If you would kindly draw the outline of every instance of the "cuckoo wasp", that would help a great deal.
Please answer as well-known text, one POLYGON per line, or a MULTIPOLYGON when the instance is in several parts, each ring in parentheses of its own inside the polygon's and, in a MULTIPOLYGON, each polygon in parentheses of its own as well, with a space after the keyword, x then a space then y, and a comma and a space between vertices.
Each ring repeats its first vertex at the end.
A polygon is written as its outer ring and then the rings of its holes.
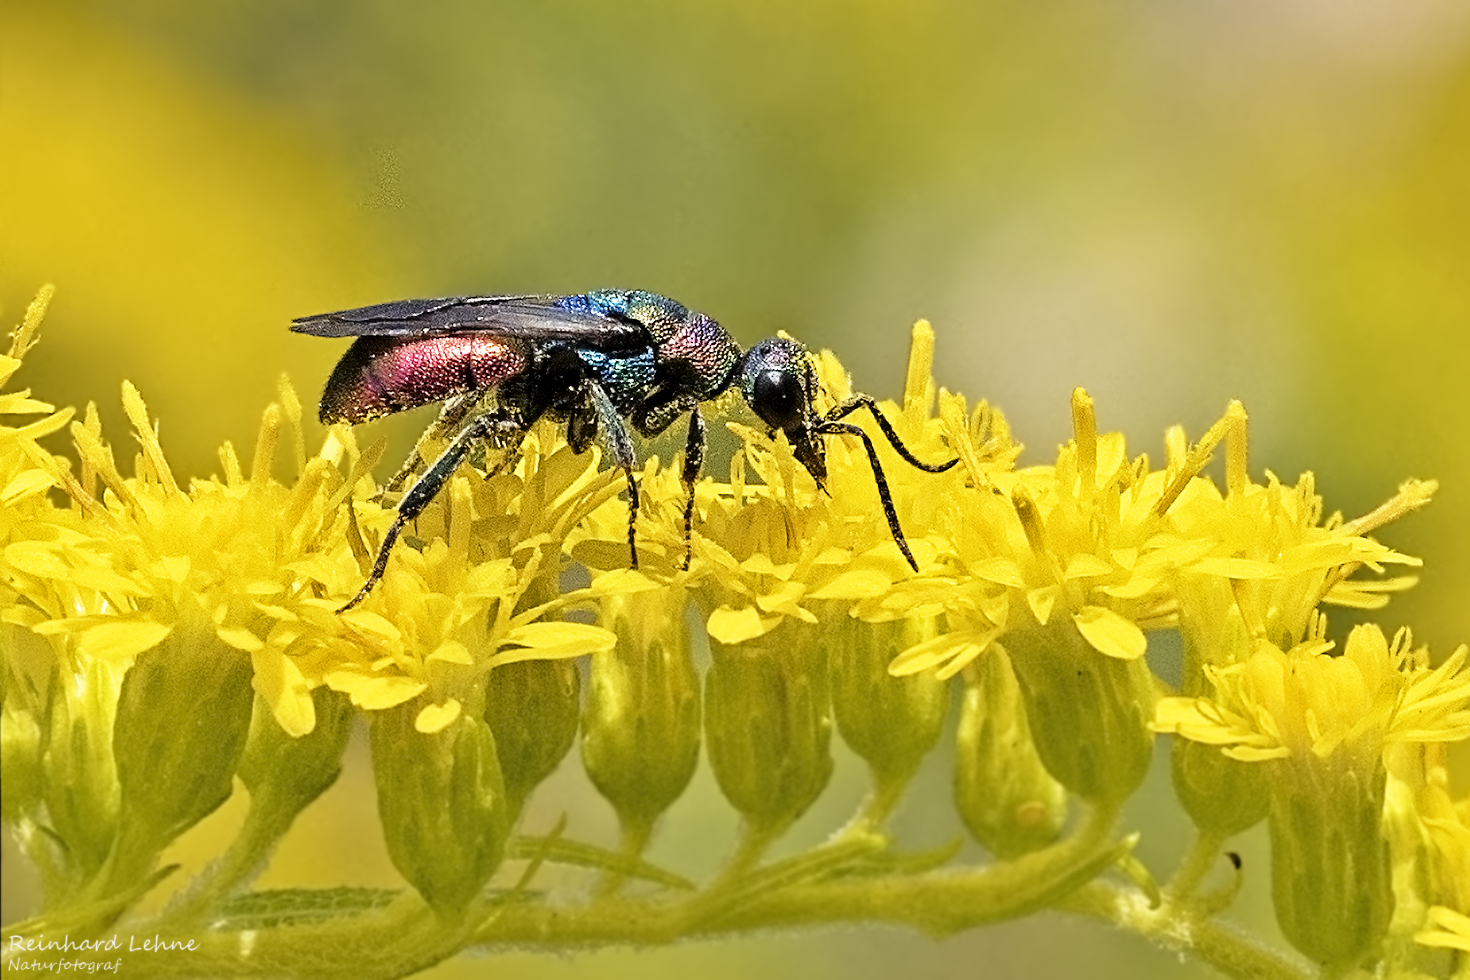
MULTIPOLYGON (((366 582, 340 613, 360 603, 384 574, 391 549, 404 526, 424 510, 478 442, 511 449, 500 466, 513 462, 525 433, 542 417, 565 423, 567 442, 578 453, 597 441, 625 475, 628 489, 630 566, 637 568, 636 520, 639 507, 635 450, 628 426, 645 437, 657 436, 687 414, 688 428, 681 478, 686 490, 684 568, 691 559, 694 488, 703 464, 706 428, 700 407, 734 386, 769 429, 784 432, 798 460, 825 492, 825 435, 855 436, 864 444, 891 535, 912 568, 918 568, 902 532, 874 443, 863 429, 842 419, 865 408, 903 460, 924 471, 944 472, 958 461, 928 465, 912 455, 870 397, 858 394, 822 415, 814 407, 819 390, 814 358, 804 346, 787 338, 771 338, 744 351, 716 321, 662 296, 642 291, 599 290, 567 296, 496 296, 409 300, 296 319, 291 330, 316 336, 355 338, 326 383, 318 415, 324 424, 364 422, 434 402, 445 402, 435 430, 452 438, 440 456, 420 472, 402 498, 366 582)), ((405 483, 424 463, 416 450, 389 486, 405 483)))

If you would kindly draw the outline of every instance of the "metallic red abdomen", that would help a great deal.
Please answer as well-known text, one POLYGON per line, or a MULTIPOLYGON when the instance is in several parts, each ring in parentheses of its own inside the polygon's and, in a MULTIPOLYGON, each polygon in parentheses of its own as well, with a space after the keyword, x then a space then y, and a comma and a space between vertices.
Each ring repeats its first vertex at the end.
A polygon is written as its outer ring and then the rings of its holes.
POLYGON ((319 417, 325 425, 339 422, 360 423, 471 391, 495 386, 527 369, 532 355, 530 344, 523 340, 479 334, 429 336, 417 339, 390 337, 358 337, 340 361, 328 381, 321 401, 319 417))

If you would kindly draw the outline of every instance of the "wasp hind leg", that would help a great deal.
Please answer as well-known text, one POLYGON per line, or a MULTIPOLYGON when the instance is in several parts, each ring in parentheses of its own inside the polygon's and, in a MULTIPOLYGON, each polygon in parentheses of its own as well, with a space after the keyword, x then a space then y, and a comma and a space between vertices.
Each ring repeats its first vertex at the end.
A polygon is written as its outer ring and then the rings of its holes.
POLYGON ((706 443, 704 421, 696 403, 690 412, 688 432, 681 476, 686 493, 684 511, 684 553, 681 570, 688 571, 692 560, 692 529, 695 505, 695 485, 701 473, 706 443))
POLYGON ((463 425, 465 419, 481 397, 481 392, 470 392, 452 398, 446 401, 437 419, 419 438, 410 454, 391 479, 384 485, 384 493, 392 493, 404 486, 413 475, 425 462, 425 450, 428 445, 445 438, 463 425))
POLYGON ((702 471, 706 442, 705 422, 699 410, 699 402, 691 397, 680 397, 662 392, 643 403, 632 416, 633 427, 646 437, 654 437, 664 432, 686 412, 690 414, 681 474, 681 481, 685 491, 684 518, 684 552, 680 570, 688 571, 692 560, 692 531, 695 503, 695 486, 702 471))
MULTIPOLYGON (((354 597, 336 611, 341 615, 362 602, 385 574, 390 553, 404 526, 416 518, 439 493, 475 445, 485 439, 501 439, 511 435, 524 435, 529 426, 521 420, 498 412, 488 412, 476 417, 463 427, 440 456, 418 477, 399 503, 394 521, 385 534, 372 569, 363 585, 354 597)), ((498 463, 490 475, 498 474, 517 457, 518 453, 510 452, 498 463)))
POLYGON ((630 552, 630 568, 637 569, 639 564, 636 541, 636 522, 640 504, 639 490, 634 475, 637 458, 632 439, 624 422, 616 407, 600 384, 588 381, 586 388, 592 416, 575 429, 581 432, 581 449, 572 438, 574 425, 569 425, 569 441, 573 449, 580 452, 585 448, 593 433, 586 430, 591 425, 602 449, 622 469, 627 483, 629 499, 628 541, 630 552))

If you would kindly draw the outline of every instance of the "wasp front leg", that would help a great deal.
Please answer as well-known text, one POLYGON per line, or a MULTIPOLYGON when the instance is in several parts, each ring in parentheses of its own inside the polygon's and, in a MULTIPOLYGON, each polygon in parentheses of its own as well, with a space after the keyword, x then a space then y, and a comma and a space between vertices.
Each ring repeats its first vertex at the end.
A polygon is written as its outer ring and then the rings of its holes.
POLYGON ((827 413, 824 418, 825 422, 836 422, 860 409, 868 410, 891 445, 900 456, 911 465, 925 472, 938 473, 947 471, 959 462, 958 457, 942 464, 928 464, 915 457, 902 441, 893 426, 879 410, 873 398, 859 394, 850 398, 827 413))
MULTIPOLYGON (((892 538, 912 569, 917 572, 918 566, 901 528, 893 499, 875 447, 871 439, 863 429, 855 424, 837 421, 827 418, 812 428, 815 435, 848 435, 857 437, 863 443, 875 481, 881 504, 892 538)), ((911 456, 904 456, 912 462, 911 456)))

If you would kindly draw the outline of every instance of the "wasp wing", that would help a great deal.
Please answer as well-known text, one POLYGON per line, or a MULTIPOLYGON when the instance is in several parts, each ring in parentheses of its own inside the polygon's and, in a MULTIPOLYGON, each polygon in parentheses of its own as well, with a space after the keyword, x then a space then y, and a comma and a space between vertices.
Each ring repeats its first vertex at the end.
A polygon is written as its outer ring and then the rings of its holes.
POLYGON ((484 333, 535 340, 560 340, 602 347, 645 346, 649 340, 647 329, 637 323, 609 318, 595 313, 573 310, 557 305, 564 296, 518 295, 404 300, 360 308, 294 319, 291 329, 295 332, 324 337, 372 336, 389 337, 419 337, 436 334, 484 333))

